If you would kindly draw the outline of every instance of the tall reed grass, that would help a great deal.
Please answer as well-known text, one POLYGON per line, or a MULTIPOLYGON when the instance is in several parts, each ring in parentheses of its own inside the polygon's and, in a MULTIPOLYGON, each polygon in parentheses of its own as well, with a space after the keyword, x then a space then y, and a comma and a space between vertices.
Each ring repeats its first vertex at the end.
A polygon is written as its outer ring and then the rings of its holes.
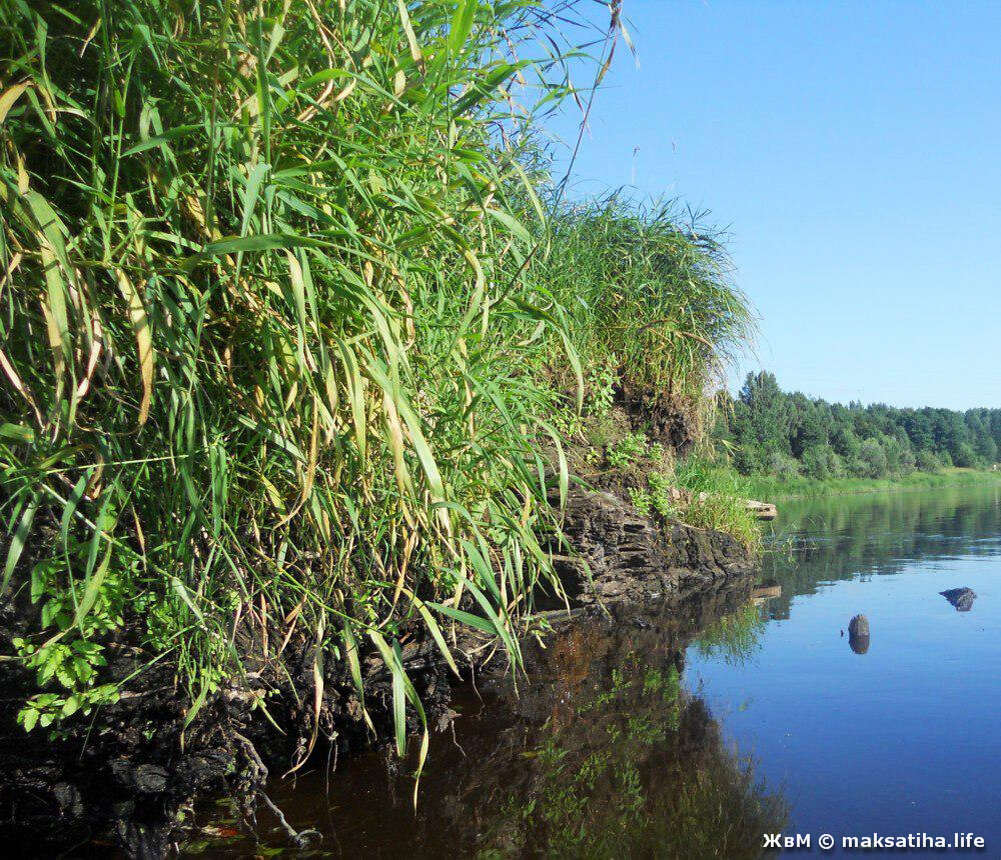
POLYGON ((706 216, 668 200, 638 205, 619 191, 602 199, 571 202, 558 207, 550 222, 552 250, 547 260, 547 283, 564 308, 573 345, 593 365, 613 365, 620 384, 636 390, 655 391, 708 406, 712 399, 706 396, 723 381, 723 373, 753 333, 754 320, 749 303, 733 281, 731 264, 720 231, 704 223, 706 216))
MULTIPOLYGON (((295 634, 315 642, 317 702, 321 701, 324 654, 346 660, 360 689, 360 651, 378 652, 392 671, 396 741, 403 750, 408 706, 423 720, 423 707, 404 670, 398 632, 414 619, 428 629, 451 665, 450 624, 467 623, 497 636, 517 663, 516 629, 538 584, 559 592, 549 557, 535 537, 556 527, 547 492, 569 486, 567 467, 549 469, 539 440, 560 448, 559 432, 547 419, 558 391, 582 388, 582 360, 613 353, 647 382, 697 389, 745 324, 740 297, 718 273, 715 244, 672 226, 663 213, 641 217, 604 203, 587 218, 562 205, 550 221, 531 146, 534 119, 572 93, 557 23, 575 14, 575 2, 452 0, 416 4, 398 0, 82 0, 73 4, 0 0, 0 412, 0 502, 7 530, 1 588, 36 608, 31 633, 15 643, 16 655, 38 672, 39 691, 21 713, 26 728, 90 710, 117 694, 101 677, 103 637, 126 624, 139 623, 153 656, 173 660, 192 697, 189 722, 222 680, 243 672, 238 642, 247 634, 273 659, 295 634)), ((618 1, 607 12, 602 70, 619 25, 618 1)))

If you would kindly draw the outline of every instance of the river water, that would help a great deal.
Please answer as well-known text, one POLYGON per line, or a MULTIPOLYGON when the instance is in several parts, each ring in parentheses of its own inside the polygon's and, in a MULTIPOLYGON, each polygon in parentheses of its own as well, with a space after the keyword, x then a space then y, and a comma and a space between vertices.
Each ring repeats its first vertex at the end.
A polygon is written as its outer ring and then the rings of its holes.
MULTIPOLYGON (((299 856, 436 857, 753 857, 761 854, 765 833, 810 835, 814 854, 821 834, 833 835, 839 855, 842 837, 975 834, 986 841, 985 857, 1001 853, 1001 492, 991 487, 834 498, 784 505, 757 581, 735 583, 655 607, 619 608, 608 618, 587 618, 525 649, 530 683, 493 682, 457 696, 454 727, 434 735, 415 814, 408 766, 374 752, 273 788, 272 795, 295 828, 312 827, 324 838, 299 856), (867 616, 869 638, 851 637, 848 621, 858 613, 867 616), (977 595, 952 603, 939 592, 968 587, 977 595)), ((193 839, 187 851, 217 858, 285 853, 272 819, 259 817, 256 836, 222 808, 206 836, 193 839)))

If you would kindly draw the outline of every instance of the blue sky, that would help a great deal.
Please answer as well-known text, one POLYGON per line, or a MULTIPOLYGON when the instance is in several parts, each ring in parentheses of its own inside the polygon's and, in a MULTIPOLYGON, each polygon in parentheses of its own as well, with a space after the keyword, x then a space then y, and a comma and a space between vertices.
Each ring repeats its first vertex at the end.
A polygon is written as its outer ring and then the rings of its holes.
MULTIPOLYGON (((574 167, 573 197, 634 184, 636 194, 677 196, 712 211, 712 222, 729 229, 737 279, 762 317, 757 345, 734 378, 760 366, 776 373, 783 387, 834 400, 952 407, 1001 405, 1001 4, 890 2, 732 2, 692 0, 625 0, 624 9, 638 53, 639 69, 623 43, 595 102, 589 131, 574 167)), ((568 114, 552 124, 557 134, 571 140, 579 115, 568 114)))

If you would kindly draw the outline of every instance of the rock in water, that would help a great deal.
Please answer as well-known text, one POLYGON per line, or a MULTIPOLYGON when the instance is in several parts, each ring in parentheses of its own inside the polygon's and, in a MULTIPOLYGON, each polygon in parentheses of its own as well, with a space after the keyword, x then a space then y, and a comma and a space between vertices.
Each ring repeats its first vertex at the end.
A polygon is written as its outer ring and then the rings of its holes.
POLYGON ((850 621, 848 626, 849 634, 849 644, 852 651, 857 654, 864 654, 868 651, 870 643, 870 629, 868 620, 865 616, 860 614, 853 617, 850 621))
POLYGON ((974 600, 977 596, 973 590, 967 587, 955 588, 940 592, 958 611, 963 612, 971 611, 974 600))
POLYGON ((868 620, 865 616, 860 614, 855 616, 849 621, 849 636, 864 636, 868 638, 870 635, 870 629, 868 620))

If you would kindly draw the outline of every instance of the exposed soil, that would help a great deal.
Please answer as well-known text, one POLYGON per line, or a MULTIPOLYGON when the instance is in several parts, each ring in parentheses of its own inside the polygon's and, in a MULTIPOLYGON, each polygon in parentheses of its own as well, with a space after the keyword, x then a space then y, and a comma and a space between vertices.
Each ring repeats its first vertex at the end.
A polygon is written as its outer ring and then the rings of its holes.
POLYGON ((691 399, 659 390, 637 387, 625 384, 617 392, 617 400, 629 417, 634 430, 645 429, 652 441, 660 443, 676 452, 677 456, 684 457, 694 448, 702 432, 699 420, 699 410, 691 399))

